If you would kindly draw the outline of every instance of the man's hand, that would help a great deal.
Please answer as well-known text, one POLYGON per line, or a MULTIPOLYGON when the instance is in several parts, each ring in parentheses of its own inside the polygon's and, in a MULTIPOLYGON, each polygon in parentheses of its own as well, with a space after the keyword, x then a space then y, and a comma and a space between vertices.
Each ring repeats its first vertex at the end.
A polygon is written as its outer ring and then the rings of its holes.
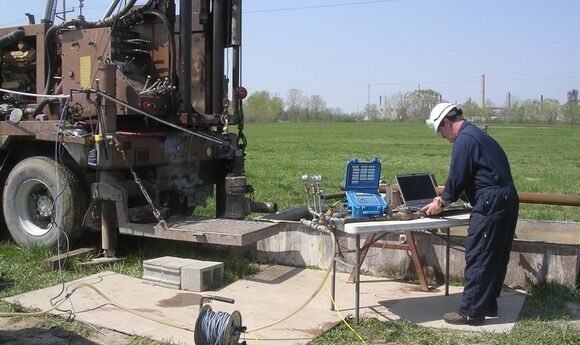
POLYGON ((436 215, 442 212, 444 203, 442 199, 439 197, 435 197, 431 203, 423 207, 421 210, 423 212, 427 215, 436 215))

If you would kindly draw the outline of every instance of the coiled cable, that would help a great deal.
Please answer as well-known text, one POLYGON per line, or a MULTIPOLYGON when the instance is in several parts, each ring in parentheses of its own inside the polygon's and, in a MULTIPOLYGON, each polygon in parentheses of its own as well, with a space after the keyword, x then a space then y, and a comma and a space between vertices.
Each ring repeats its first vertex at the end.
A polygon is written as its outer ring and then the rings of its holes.
POLYGON ((194 332, 196 345, 225 345, 226 328, 230 322, 230 314, 223 312, 213 312, 210 306, 205 306, 200 311, 194 332))

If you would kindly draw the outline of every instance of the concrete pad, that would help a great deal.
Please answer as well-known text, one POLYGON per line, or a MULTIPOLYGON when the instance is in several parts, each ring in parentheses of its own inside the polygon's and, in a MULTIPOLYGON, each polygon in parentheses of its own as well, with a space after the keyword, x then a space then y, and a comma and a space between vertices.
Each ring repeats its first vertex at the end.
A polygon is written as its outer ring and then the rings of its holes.
MULTIPOLYGON (((216 301, 212 302, 212 310, 230 312, 237 310, 241 313, 244 326, 264 344, 305 344, 340 322, 340 317, 330 309, 329 288, 324 287, 304 309, 285 321, 263 330, 251 331, 286 316, 297 309, 312 294, 322 281, 324 271, 296 268, 276 265, 265 268, 262 272, 234 283, 216 292, 207 292, 202 295, 216 295, 236 299, 233 305, 216 301)), ((524 302, 525 293, 506 289, 499 301, 499 317, 487 320, 483 326, 459 326, 445 324, 441 319, 443 313, 456 310, 461 298, 462 287, 450 287, 450 296, 444 296, 443 288, 427 292, 421 291, 418 285, 403 283, 381 278, 363 276, 361 284, 361 315, 386 320, 402 319, 428 327, 441 327, 474 331, 488 331, 503 332, 511 330, 524 302)), ((131 310, 147 316, 193 329, 198 312, 199 294, 143 284, 141 280, 109 272, 103 272, 66 284, 69 291, 81 282, 89 282, 113 300, 131 310)), ((113 306, 92 290, 83 287, 72 294, 71 301, 78 320, 125 333, 145 336, 160 340, 194 344, 192 332, 160 324, 134 315, 113 306)), ((4 299, 10 302, 17 302, 24 306, 45 310, 51 307, 49 300, 60 292, 61 285, 4 299)), ((336 300, 340 313, 345 317, 354 315, 354 284, 347 283, 348 274, 338 273, 336 283, 336 300)), ((245 336, 247 344, 258 344, 251 336, 245 336)), ((59 309, 72 309, 70 302, 65 302, 59 309)), ((66 314, 55 310, 54 314, 66 314)))

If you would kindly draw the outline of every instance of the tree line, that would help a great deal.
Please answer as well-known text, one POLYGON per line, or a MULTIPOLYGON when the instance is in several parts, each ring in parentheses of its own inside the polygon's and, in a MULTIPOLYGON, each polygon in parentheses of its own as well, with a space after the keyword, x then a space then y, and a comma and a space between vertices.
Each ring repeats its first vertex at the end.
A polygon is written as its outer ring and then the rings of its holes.
MULTIPOLYGON (((277 95, 264 90, 252 93, 244 103, 244 114, 247 122, 310 122, 353 121, 383 121, 422 122, 427 118, 430 111, 437 103, 446 101, 440 92, 431 89, 415 90, 393 94, 385 97, 383 104, 367 104, 363 111, 348 114, 337 108, 329 108, 321 95, 306 95, 299 89, 290 89, 287 93, 285 99, 277 95)), ((580 106, 578 100, 578 90, 573 90, 568 93, 568 101, 563 104, 554 99, 529 99, 521 100, 516 97, 511 98, 509 107, 503 107, 495 106, 491 100, 486 100, 485 106, 479 105, 469 99, 461 105, 466 117, 477 122, 541 123, 559 123, 576 124, 580 123, 580 106)))

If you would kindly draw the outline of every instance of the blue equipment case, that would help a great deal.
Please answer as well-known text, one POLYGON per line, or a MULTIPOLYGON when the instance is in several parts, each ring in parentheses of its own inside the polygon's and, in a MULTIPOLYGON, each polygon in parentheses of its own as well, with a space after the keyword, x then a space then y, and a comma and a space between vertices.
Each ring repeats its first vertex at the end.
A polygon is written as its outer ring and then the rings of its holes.
POLYGON ((351 211, 351 218, 357 218, 383 215, 388 205, 387 203, 378 191, 379 182, 381 170, 381 164, 376 157, 369 162, 360 162, 356 159, 347 162, 345 184, 347 203, 351 211))

